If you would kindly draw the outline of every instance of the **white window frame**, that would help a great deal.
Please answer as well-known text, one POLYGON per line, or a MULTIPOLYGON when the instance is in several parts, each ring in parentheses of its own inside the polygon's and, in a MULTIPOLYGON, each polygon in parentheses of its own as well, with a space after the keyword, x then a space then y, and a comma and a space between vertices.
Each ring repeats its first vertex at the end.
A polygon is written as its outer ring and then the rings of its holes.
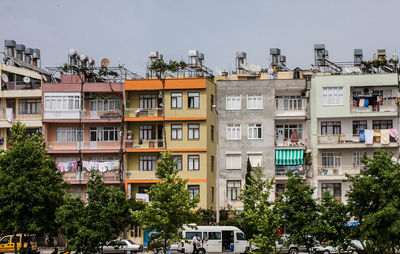
POLYGON ((339 86, 335 87, 323 87, 322 96, 322 105, 326 106, 327 105, 343 105, 344 90, 343 87, 339 86))
POLYGON ((182 124, 171 124, 171 140, 182 140, 182 124))
POLYGON ((200 135, 200 124, 188 124, 188 139, 191 140, 198 140, 200 135))
POLYGON ((241 108, 241 95, 239 94, 228 94, 230 95, 226 95, 226 110, 240 110, 241 108))
POLYGON ((247 109, 262 109, 263 107, 263 95, 261 94, 248 94, 247 97, 247 109))
POLYGON ((228 201, 234 201, 239 200, 239 196, 241 191, 241 180, 227 180, 226 184, 227 188, 227 197, 228 201))
POLYGON ((288 141, 291 137, 291 133, 295 130, 299 131, 298 132, 299 139, 302 139, 303 131, 302 124, 292 123, 294 124, 281 123, 277 123, 275 126, 275 138, 278 139, 279 137, 279 132, 282 132, 284 140, 286 138, 288 141))
POLYGON ((229 140, 240 140, 241 138, 241 125, 239 124, 227 124, 226 127, 226 139, 229 140))
POLYGON ((79 111, 81 108, 81 99, 79 95, 55 95, 45 94, 45 99, 44 97, 45 105, 45 110, 48 111, 79 111))
POLYGON ((262 124, 255 123, 253 124, 248 124, 248 139, 262 139, 262 124), (259 131, 260 128, 260 132, 259 131), (260 137, 259 135, 260 134, 260 137))
POLYGON ((188 155, 188 170, 191 171, 196 171, 200 170, 200 156, 198 155, 188 155))
POLYGON ((250 161, 251 165, 253 168, 260 167, 262 168, 263 166, 262 160, 263 158, 262 153, 248 153, 248 158, 250 161), (259 163, 254 163, 254 161, 257 161, 255 160, 259 160, 259 163), (260 158, 257 158, 258 157, 260 158), (255 165, 256 164, 258 165, 255 165))
POLYGON ((275 99, 275 105, 277 110, 302 110, 303 108, 303 104, 302 106, 303 101, 301 96, 297 95, 290 95, 286 96, 276 96, 275 99))
POLYGON ((155 171, 156 167, 157 157, 154 155, 140 155, 139 158, 139 171, 155 171))
POLYGON ((200 93, 198 92, 188 92, 188 108, 195 109, 199 108, 200 106, 200 93))
POLYGON ((58 127, 56 130, 56 141, 59 142, 83 142, 84 138, 84 134, 83 130, 78 128, 79 127, 58 127))
POLYGON ((321 163, 322 167, 327 168, 335 168, 333 169, 341 168, 342 164, 342 156, 340 152, 323 152, 322 155, 322 159, 321 163), (327 159, 332 160, 333 163, 326 163, 327 161, 327 159), (324 163, 324 157, 325 159, 325 166, 324 163))
POLYGON ((171 108, 174 109, 181 109, 182 107, 182 93, 180 92, 171 92, 171 108))
POLYGON ((241 170, 242 168, 242 157, 241 153, 229 153, 225 155, 226 169, 229 170, 241 170))
POLYGON ((120 98, 104 99, 98 98, 100 97, 94 97, 96 98, 90 100, 90 111, 103 112, 116 111, 120 111, 121 109, 121 102, 120 98))
POLYGON ((364 163, 361 162, 361 158, 365 155, 363 154, 367 154, 366 152, 362 152, 358 151, 356 152, 352 152, 352 161, 354 166, 364 166, 364 163))
POLYGON ((90 130, 90 141, 93 142, 97 141, 104 142, 116 142, 120 140, 119 133, 119 127, 115 126, 108 126, 104 127, 91 127, 90 130), (92 133, 95 133, 96 137, 96 140, 92 140, 92 133), (113 137, 112 139, 110 138, 113 137))

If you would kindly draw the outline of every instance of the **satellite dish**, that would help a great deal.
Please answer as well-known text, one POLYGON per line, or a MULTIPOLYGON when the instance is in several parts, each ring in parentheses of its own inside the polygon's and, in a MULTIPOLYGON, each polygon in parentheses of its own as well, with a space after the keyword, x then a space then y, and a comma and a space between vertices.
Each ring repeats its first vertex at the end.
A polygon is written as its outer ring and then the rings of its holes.
POLYGON ((4 82, 8 82, 9 80, 7 75, 3 73, 1 76, 1 77, 4 82))
POLYGON ((78 52, 74 49, 69 49, 68 54, 70 57, 76 55, 77 53, 78 52))
POLYGON ((219 67, 215 67, 216 74, 219 76, 222 76, 222 71, 219 67))
POLYGON ((28 83, 27 84, 29 83, 31 79, 28 77, 24 77, 23 79, 24 83, 28 83))
POLYGON ((104 67, 108 67, 110 63, 109 59, 105 58, 104 57, 101 61, 101 66, 104 67))
POLYGON ((84 54, 82 54, 80 55, 80 59, 83 63, 83 61, 87 61, 88 60, 88 56, 84 54))
POLYGON ((47 77, 44 75, 42 75, 43 80, 46 82, 48 81, 47 77))

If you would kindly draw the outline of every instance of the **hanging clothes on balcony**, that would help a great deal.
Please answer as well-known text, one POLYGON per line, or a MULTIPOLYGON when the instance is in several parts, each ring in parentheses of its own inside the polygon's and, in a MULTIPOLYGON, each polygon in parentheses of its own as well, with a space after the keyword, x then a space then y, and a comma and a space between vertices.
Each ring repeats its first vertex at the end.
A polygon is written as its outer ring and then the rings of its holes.
POLYGON ((302 150, 275 150, 275 165, 299 165, 304 164, 304 151, 302 150))
POLYGON ((398 130, 396 129, 389 129, 389 133, 391 137, 393 137, 397 142, 398 140, 398 130))
POLYGON ((390 143, 390 139, 389 130, 381 130, 381 144, 386 145, 390 143))
POLYGON ((364 103, 365 99, 360 99, 359 102, 359 107, 364 107, 365 103, 365 101, 364 103))
POLYGON ((372 130, 365 130, 365 144, 373 144, 373 137, 374 131, 372 130))
POLYGON ((379 143, 381 140, 381 131, 379 130, 374 130, 374 134, 373 135, 376 143, 377 141, 379 143))
POLYGON ((368 107, 369 103, 369 102, 368 98, 365 98, 364 101, 364 107, 368 107))
POLYGON ((365 130, 364 129, 360 129, 359 132, 359 141, 361 142, 365 142, 365 130))
POLYGON ((299 137, 298 132, 297 130, 293 130, 291 134, 291 135, 290 139, 291 137, 291 142, 297 142, 299 141, 299 137))

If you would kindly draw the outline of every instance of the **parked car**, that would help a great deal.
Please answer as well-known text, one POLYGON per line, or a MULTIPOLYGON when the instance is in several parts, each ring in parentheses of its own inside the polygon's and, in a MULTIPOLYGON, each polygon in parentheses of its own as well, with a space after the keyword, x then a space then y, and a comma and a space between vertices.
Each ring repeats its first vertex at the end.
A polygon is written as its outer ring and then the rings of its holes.
POLYGON ((276 242, 275 247, 275 251, 279 251, 279 253, 286 254, 297 254, 300 252, 307 252, 307 250, 306 246, 298 245, 294 244, 286 245, 285 242, 287 241, 287 237, 288 236, 284 235, 277 241, 276 242))
POLYGON ((140 252, 144 251, 143 250, 143 245, 137 244, 136 244, 130 240, 123 239, 121 240, 114 240, 105 246, 103 246, 103 253, 107 254, 110 253, 115 253, 130 254, 140 252))
MULTIPOLYGON (((17 246, 17 251, 19 252, 22 246, 22 234, 17 234, 16 239, 14 235, 7 235, 1 238, 0 241, 0 253, 9 252, 14 252, 15 248, 15 243, 17 246)), ((24 239, 24 249, 28 249, 28 242, 30 239, 30 247, 33 253, 39 253, 37 245, 36 235, 31 235, 29 240, 29 236, 24 236, 23 241, 24 239)))
POLYGON ((342 253, 359 254, 363 252, 363 246, 360 241, 356 240, 352 240, 348 249, 349 250, 343 251, 343 250, 339 252, 339 248, 328 245, 320 245, 313 248, 313 253, 318 254, 331 254, 342 253))

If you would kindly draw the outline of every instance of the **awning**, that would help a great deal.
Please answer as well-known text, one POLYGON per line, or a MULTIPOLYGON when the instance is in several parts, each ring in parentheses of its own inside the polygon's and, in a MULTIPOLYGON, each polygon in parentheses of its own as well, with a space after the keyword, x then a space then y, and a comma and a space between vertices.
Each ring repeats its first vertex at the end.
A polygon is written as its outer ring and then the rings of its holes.
POLYGON ((288 149, 290 150, 275 150, 275 165, 300 165, 304 164, 304 157, 303 150, 292 150, 288 149))

